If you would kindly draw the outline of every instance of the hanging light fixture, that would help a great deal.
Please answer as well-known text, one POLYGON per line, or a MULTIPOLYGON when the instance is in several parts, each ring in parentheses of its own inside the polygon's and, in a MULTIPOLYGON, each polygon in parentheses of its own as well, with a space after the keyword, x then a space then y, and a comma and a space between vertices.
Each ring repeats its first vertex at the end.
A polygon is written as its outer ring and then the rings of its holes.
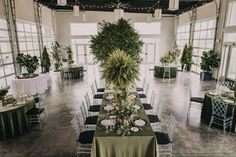
POLYGON ((79 5, 74 5, 73 8, 74 16, 79 16, 80 14, 80 10, 79 5))
POLYGON ((162 15, 162 9, 160 7, 160 1, 158 1, 158 7, 159 8, 155 9, 154 16, 156 19, 161 19, 162 15))
POLYGON ((179 0, 169 0, 169 6, 168 10, 174 10, 172 11, 177 10, 179 9, 179 0))
POLYGON ((124 10, 120 8, 116 8, 115 10, 114 8, 114 21, 118 21, 120 19, 124 17, 124 10))
POLYGON ((67 5, 67 0, 57 0, 57 4, 60 5, 67 5))
POLYGON ((162 15, 162 9, 155 9, 154 17, 157 19, 161 19, 162 15))

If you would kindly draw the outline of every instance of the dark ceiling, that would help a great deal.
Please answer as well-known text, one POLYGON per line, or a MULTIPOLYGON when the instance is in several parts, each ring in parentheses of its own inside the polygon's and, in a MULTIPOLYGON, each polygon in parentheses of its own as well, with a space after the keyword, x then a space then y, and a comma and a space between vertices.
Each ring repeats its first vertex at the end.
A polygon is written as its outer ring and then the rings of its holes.
POLYGON ((168 10, 169 0, 78 0, 67 0, 67 5, 63 6, 61 5, 57 5, 57 0, 37 0, 37 1, 46 6, 52 9, 59 10, 73 10, 73 5, 79 4, 80 6, 80 10, 93 11, 113 11, 113 9, 117 7, 116 4, 121 4, 121 8, 123 5, 124 7, 125 12, 140 13, 154 13, 155 8, 158 8, 158 1, 160 2, 159 7, 163 8, 162 9, 162 13, 165 14, 170 14, 177 15, 192 9, 192 8, 200 6, 210 2, 214 0, 180 0, 179 5, 179 9, 175 11, 168 10))

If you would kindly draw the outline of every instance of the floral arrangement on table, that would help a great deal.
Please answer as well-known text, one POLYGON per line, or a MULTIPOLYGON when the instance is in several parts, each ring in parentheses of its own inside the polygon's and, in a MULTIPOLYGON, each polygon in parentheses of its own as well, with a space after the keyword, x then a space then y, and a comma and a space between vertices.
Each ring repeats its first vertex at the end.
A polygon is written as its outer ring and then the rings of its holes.
POLYGON ((38 76, 38 74, 33 73, 37 70, 39 63, 39 61, 37 56, 32 56, 29 54, 18 53, 17 58, 16 56, 16 61, 19 66, 20 64, 21 70, 23 66, 27 71, 27 73, 22 73, 21 75, 23 76, 18 76, 18 78, 30 78, 38 76))
POLYGON ((3 100, 5 95, 8 93, 8 89, 4 88, 1 88, 0 91, 0 100, 3 100))
POLYGON ((102 78, 105 79, 106 83, 109 84, 113 84, 115 105, 114 110, 112 113, 116 115, 117 119, 116 127, 118 128, 117 132, 120 132, 120 134, 125 135, 129 134, 132 114, 135 114, 135 110, 132 107, 134 100, 134 99, 129 92, 129 87, 134 81, 138 79, 139 71, 138 73, 139 68, 139 64, 126 53, 119 49, 115 49, 112 53, 107 60, 106 64, 103 65, 103 73, 102 78))
POLYGON ((160 61, 163 66, 168 66, 174 64, 175 66, 178 62, 178 59, 180 55, 180 50, 179 50, 177 45, 175 42, 171 51, 169 51, 169 53, 161 58, 160 61))

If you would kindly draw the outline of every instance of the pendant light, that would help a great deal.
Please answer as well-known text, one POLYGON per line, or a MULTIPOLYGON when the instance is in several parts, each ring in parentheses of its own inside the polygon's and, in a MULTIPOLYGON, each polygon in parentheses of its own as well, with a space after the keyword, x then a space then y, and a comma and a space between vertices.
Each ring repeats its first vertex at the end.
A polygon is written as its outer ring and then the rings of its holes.
POLYGON ((115 22, 124 17, 124 10, 120 8, 116 8, 115 10, 114 8, 114 20, 115 22))
POLYGON ((168 10, 174 10, 172 11, 177 10, 179 9, 179 0, 169 0, 169 6, 168 10))
POLYGON ((79 16, 80 14, 80 10, 79 5, 74 5, 73 8, 74 16, 79 16))
POLYGON ((57 0, 57 4, 60 5, 67 5, 67 0, 57 0))
POLYGON ((158 1, 158 7, 159 8, 155 9, 154 16, 156 19, 161 19, 162 15, 162 9, 160 7, 160 1, 158 1))

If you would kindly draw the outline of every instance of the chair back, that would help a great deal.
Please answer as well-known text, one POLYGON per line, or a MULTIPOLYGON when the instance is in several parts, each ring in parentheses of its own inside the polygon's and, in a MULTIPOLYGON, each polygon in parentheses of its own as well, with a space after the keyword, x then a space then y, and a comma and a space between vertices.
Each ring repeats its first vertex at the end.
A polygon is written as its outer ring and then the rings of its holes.
POLYGON ((171 141, 172 141, 175 128, 176 128, 176 121, 175 117, 171 114, 170 114, 168 127, 167 130, 168 135, 171 141))
POLYGON ((228 103, 224 102, 221 100, 216 98, 212 98, 212 115, 215 116, 222 118, 226 118, 228 107, 228 103))
POLYGON ((146 89, 145 87, 144 92, 148 97, 149 87, 150 87, 148 82, 146 85, 146 89))
POLYGON ((91 100, 90 102, 88 91, 85 95, 85 99, 87 106, 88 109, 91 105, 91 100))
POLYGON ((162 116, 164 108, 163 103, 162 104, 161 100, 159 100, 157 105, 159 105, 155 108, 157 108, 157 114, 159 119, 161 120, 162 118, 162 116))
POLYGON ((79 137, 80 133, 82 130, 80 123, 79 115, 75 115, 71 121, 72 126, 76 133, 77 137, 79 137))
POLYGON ((98 88, 98 84, 96 79, 94 79, 95 87, 96 91, 98 88))
POLYGON ((87 116, 88 118, 88 111, 86 106, 84 102, 84 100, 81 105, 81 109, 82 115, 84 118, 85 120, 87 116))
POLYGON ((91 87, 92 95, 94 96, 96 93, 95 88, 93 82, 92 85, 89 87, 91 87))
POLYGON ((142 87, 145 88, 146 80, 144 77, 142 84, 142 87))
POLYGON ((156 94, 153 90, 152 92, 150 102, 151 106, 153 106, 155 101, 156 95, 156 94))

